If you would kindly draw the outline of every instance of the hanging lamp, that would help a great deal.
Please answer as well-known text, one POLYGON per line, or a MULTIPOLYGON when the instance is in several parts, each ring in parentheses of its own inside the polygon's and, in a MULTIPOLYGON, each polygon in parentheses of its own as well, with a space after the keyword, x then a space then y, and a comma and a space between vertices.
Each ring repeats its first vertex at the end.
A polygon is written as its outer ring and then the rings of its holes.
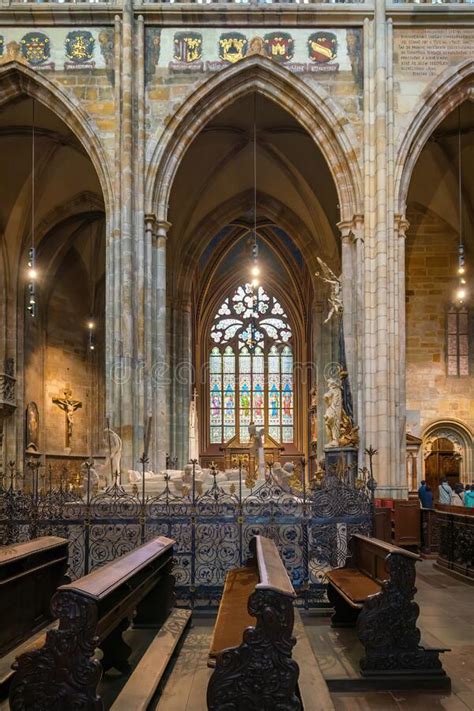
POLYGON ((256 133, 257 107, 257 94, 255 91, 254 98, 253 127, 253 239, 251 245, 251 278, 250 282, 252 299, 252 312, 249 325, 249 332, 247 342, 250 352, 254 351, 257 344, 256 337, 256 321, 258 318, 258 300, 260 281, 259 282, 260 270, 258 259, 257 226, 257 156, 256 133))
POLYGON ((33 97, 32 102, 32 123, 31 146, 31 241, 28 253, 28 276, 27 293, 28 297, 27 306, 27 311, 33 319, 37 314, 36 287, 37 274, 35 262, 36 262, 35 239, 35 101, 33 97))
POLYGON ((463 306, 467 296, 465 273, 466 272, 463 227, 463 214, 462 191, 462 151, 461 128, 461 105, 458 108, 458 205, 459 233, 458 256, 458 265, 457 269, 458 281, 458 286, 456 292, 456 302, 459 307, 463 306))

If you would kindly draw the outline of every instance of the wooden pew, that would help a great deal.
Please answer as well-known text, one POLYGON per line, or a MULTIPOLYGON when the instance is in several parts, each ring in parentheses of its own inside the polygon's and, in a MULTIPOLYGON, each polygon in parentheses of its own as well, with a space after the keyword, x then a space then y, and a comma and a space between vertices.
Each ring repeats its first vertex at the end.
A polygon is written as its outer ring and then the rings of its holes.
POLYGON ((52 613, 59 621, 59 627, 48 631, 43 645, 20 656, 14 666, 16 670, 10 689, 10 707, 12 711, 28 710, 43 711, 53 708, 57 711, 69 711, 75 707, 84 711, 101 711, 103 707, 97 688, 103 671, 113 667, 125 673, 129 671, 128 660, 131 650, 121 636, 133 617, 135 626, 160 628, 167 618, 174 603, 172 567, 173 563, 173 540, 163 537, 158 537, 133 551, 80 579, 59 588, 51 602, 52 613), (97 646, 102 650, 103 658, 101 662, 94 656, 97 646))
POLYGON ((405 500, 397 499, 375 499, 376 513, 376 526, 377 524, 377 513, 383 510, 385 515, 386 510, 390 510, 391 532, 390 538, 388 538, 385 531, 379 536, 380 531, 376 531, 377 537, 386 540, 390 541, 395 545, 413 547, 419 546, 421 542, 421 531, 420 504, 418 498, 405 500))
POLYGON ((3 612, 0 628, 0 655, 2 656, 29 637, 52 620, 50 609, 51 599, 59 586, 65 581, 68 559, 68 540, 61 538, 50 536, 38 538, 24 543, 0 547, 0 608, 3 612))
POLYGON ((427 649, 420 645, 420 632, 417 626, 419 608, 415 601, 415 563, 420 559, 418 555, 374 538, 354 534, 350 541, 351 556, 344 568, 329 571, 326 575, 329 583, 327 595, 335 610, 332 620, 333 626, 356 626, 359 639, 364 647, 365 655, 360 661, 360 672, 363 677, 402 677, 408 675, 415 689, 418 681, 424 686, 427 679, 433 680, 433 687, 449 688, 450 680, 445 674, 438 655, 447 649, 427 649))
POLYGON ((256 535, 249 544, 253 558, 246 567, 231 571, 227 575, 210 649, 210 660, 215 663, 215 669, 210 679, 207 692, 208 711, 219 711, 225 708, 234 708, 235 698, 239 699, 239 708, 254 711, 276 708, 299 711, 301 703, 297 693, 298 665, 292 658, 292 649, 296 641, 293 635, 294 618, 293 603, 295 592, 273 541, 256 535))

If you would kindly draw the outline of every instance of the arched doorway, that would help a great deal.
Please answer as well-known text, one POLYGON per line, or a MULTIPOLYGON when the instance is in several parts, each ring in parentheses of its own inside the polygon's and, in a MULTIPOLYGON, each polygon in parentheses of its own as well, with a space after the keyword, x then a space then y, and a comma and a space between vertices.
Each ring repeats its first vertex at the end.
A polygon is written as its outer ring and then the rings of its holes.
POLYGON ((434 493, 434 497, 437 498, 438 487, 442 479, 446 478, 451 487, 460 480, 462 454, 456 450, 455 445, 451 439, 441 436, 432 440, 429 453, 425 460, 425 479, 434 493))
POLYGON ((472 436, 466 426, 457 423, 442 421, 428 427, 423 438, 424 477, 432 488, 436 499, 438 495, 438 485, 445 476, 452 487, 456 482, 470 483, 472 467, 472 436))

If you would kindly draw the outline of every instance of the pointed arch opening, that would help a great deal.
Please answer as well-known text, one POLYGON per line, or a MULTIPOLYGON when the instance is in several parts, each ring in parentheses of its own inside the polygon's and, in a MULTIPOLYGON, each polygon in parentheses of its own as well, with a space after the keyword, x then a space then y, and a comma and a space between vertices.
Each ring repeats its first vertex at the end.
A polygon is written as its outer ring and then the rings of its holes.
POLYGON ((17 412, 5 422, 6 432, 0 457, 23 462, 29 451, 42 453, 48 465, 61 455, 66 457, 98 452, 97 434, 102 427, 105 384, 105 279, 107 208, 112 198, 104 151, 81 107, 44 76, 13 62, 0 68, 0 149, 6 164, 15 164, 15 170, 2 174, 0 209, 2 241, 10 274, 9 288, 2 305, 8 337, 1 344, 5 349, 4 356, 15 364, 17 412), (72 440, 67 438, 63 415, 53 404, 53 397, 62 397, 65 389, 72 389, 74 398, 83 403, 74 425, 72 440), (24 414, 29 403, 35 403, 39 417, 38 440, 31 442, 24 414), (35 255, 34 318, 28 310, 31 298, 28 259, 34 235, 35 255), (35 128, 34 165, 32 158, 32 133, 33 119, 35 128))
MULTIPOLYGON (((415 436, 421 436, 435 419, 441 422, 448 416, 463 421, 468 428, 474 427, 471 404, 474 393, 474 343, 472 337, 474 320, 474 244, 472 233, 474 218, 474 182, 471 167, 474 157, 474 105, 470 99, 474 77, 474 61, 462 64, 454 74, 452 68, 431 86, 402 145, 398 169, 398 196, 409 223, 405 239, 406 313, 406 408, 415 436), (466 267, 464 290, 467 296, 460 302, 459 248, 461 233, 466 267)), ((453 465, 452 473, 462 474, 465 465, 457 460, 447 437, 440 437, 438 453, 425 462, 425 473, 434 480, 441 475, 443 463, 453 465)), ((471 446, 463 445, 469 459, 471 446)))

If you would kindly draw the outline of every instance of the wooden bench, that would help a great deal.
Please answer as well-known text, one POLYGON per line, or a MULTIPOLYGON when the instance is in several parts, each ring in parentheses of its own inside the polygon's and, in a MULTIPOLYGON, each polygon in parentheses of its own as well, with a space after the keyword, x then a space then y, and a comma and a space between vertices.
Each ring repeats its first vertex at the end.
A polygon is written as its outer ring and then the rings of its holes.
POLYGON ((358 636, 364 647, 365 655, 360 662, 361 676, 394 676, 413 675, 413 680, 437 677, 444 679, 443 683, 432 685, 445 688, 450 685, 439 659, 439 653, 447 649, 426 649, 420 645, 420 631, 416 625, 420 609, 415 601, 415 563, 420 559, 418 555, 380 540, 354 533, 349 543, 351 554, 344 568, 332 570, 326 574, 328 582, 328 597, 335 610, 332 620, 333 626, 356 626, 358 636))
POLYGON ((207 701, 209 711, 235 708, 235 698, 239 699, 239 708, 249 711, 261 711, 277 708, 299 711, 301 703, 297 693, 298 665, 292 658, 292 649, 296 641, 293 635, 294 618, 293 603, 295 592, 273 541, 256 535, 249 544, 253 558, 246 567, 231 571, 227 575, 209 653, 211 663, 215 663, 215 669, 208 684, 207 701))
POLYGON ((57 711, 69 711, 74 707, 85 711, 101 711, 103 707, 97 688, 103 672, 113 667, 124 673, 129 672, 128 659, 131 649, 121 636, 133 617, 135 627, 161 627, 170 614, 174 601, 174 578, 172 574, 174 540, 158 537, 133 551, 80 579, 59 588, 51 602, 52 613, 59 621, 58 628, 49 630, 43 645, 21 655, 14 664, 16 672, 11 683, 9 699, 11 711, 27 710, 44 711, 53 708, 57 711), (96 647, 104 653, 101 663, 95 656, 96 647))
POLYGON ((50 536, 0 548, 0 607, 4 612, 0 629, 0 655, 2 656, 29 637, 52 620, 50 609, 51 599, 57 588, 65 581, 68 559, 68 540, 61 538, 50 536))
POLYGON ((380 535, 380 528, 377 532, 377 517, 375 531, 378 538, 391 542, 395 545, 406 547, 418 547, 421 543, 421 528, 420 505, 418 497, 414 499, 403 500, 401 499, 375 499, 375 505, 376 517, 381 515, 381 511, 388 513, 390 520, 390 534, 388 537, 385 531, 380 535))

